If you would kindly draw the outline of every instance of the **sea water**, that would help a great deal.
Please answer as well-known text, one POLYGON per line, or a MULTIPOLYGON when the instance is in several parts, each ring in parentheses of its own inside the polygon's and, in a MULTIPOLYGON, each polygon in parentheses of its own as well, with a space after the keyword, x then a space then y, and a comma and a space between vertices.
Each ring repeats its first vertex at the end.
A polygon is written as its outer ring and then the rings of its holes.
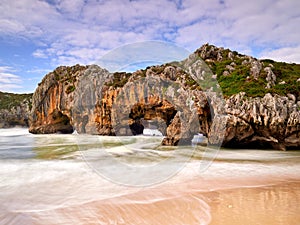
POLYGON ((0 129, 0 224, 171 224, 223 224, 255 224, 292 225, 300 223, 300 199, 300 151, 249 150, 218 149, 202 146, 192 146, 169 147, 159 145, 163 137, 136 136, 132 137, 114 137, 70 134, 31 135, 24 128, 0 129))

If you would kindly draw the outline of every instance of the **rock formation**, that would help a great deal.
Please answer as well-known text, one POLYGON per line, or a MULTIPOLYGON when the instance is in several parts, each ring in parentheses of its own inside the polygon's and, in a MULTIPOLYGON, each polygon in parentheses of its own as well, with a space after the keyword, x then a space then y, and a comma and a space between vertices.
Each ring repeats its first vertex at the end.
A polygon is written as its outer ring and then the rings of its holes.
MULTIPOLYGON (((31 133, 71 133, 74 129, 79 133, 84 133, 104 135, 138 135, 142 133, 147 121, 151 120, 165 136, 162 144, 171 145, 189 144, 194 134, 201 133, 207 137, 210 144, 221 145, 227 147, 264 148, 284 149, 288 148, 295 149, 300 149, 300 115, 299 82, 295 79, 291 81, 285 75, 285 71, 279 71, 276 62, 266 60, 262 61, 221 48, 205 44, 187 59, 181 62, 150 67, 131 73, 120 72, 116 73, 110 73, 106 70, 95 65, 85 66, 60 67, 45 76, 33 95, 32 115, 29 129, 31 133), (284 90, 281 83, 284 79, 286 85, 284 90), (297 88, 291 88, 287 85, 293 85, 297 88), (282 94, 282 90, 289 91, 282 94)), ((295 77, 300 75, 291 74, 295 77)))
POLYGON ((299 148, 300 144, 300 109, 299 111, 300 102, 296 103, 294 94, 287 97, 276 95, 267 94, 261 98, 247 98, 243 92, 227 99, 224 107, 228 123, 224 140, 223 145, 229 147, 235 147, 260 148, 258 147, 271 148, 284 150, 287 148, 299 148))
POLYGON ((29 119, 32 102, 32 94, 17 94, 0 92, 0 128, 8 128, 18 126, 24 127, 28 127, 29 125, 29 119))
POLYGON ((122 73, 111 74, 106 70, 94 65, 87 67, 77 65, 73 67, 60 67, 45 77, 36 90, 33 96, 33 104, 31 124, 29 129, 31 133, 71 133, 74 129, 79 133, 84 133, 104 135, 137 135, 143 133, 143 121, 147 120, 156 121, 159 129, 162 133, 167 135, 164 144, 177 144, 181 140, 187 140, 192 137, 192 133, 196 133, 199 131, 188 126, 200 116, 207 113, 199 109, 199 114, 195 113, 196 107, 192 108, 190 101, 198 103, 203 108, 207 108, 208 103, 203 92, 197 89, 191 90, 187 84, 185 77, 187 74, 179 68, 168 66, 160 66, 149 68, 144 71, 138 71, 132 74, 122 73), (179 121, 185 124, 181 129, 178 137, 174 138, 171 130, 166 128, 173 125, 179 121), (74 87, 71 92, 68 91, 70 86, 74 87))

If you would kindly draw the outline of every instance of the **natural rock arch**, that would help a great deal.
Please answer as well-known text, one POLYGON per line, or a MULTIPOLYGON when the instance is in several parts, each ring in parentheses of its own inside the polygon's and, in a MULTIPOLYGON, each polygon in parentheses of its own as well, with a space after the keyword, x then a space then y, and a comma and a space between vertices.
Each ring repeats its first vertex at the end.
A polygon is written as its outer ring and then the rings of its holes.
MULTIPOLYGON (((204 105, 208 104, 205 94, 199 90, 191 90, 181 85, 180 83, 172 81, 163 77, 153 76, 147 76, 144 78, 137 79, 127 83, 114 97, 114 100, 111 106, 110 112, 112 129, 114 134, 118 136, 127 135, 135 135, 142 134, 145 126, 145 122, 154 120, 158 126, 158 130, 166 137, 161 144, 166 145, 171 145, 190 144, 194 134, 201 133, 205 134, 208 124, 203 120, 207 120, 206 116, 207 112, 198 111, 204 105), (204 114, 202 124, 200 128, 199 118, 204 114)), ((108 96, 111 94, 103 94, 108 96)))
POLYGON ((54 109, 49 115, 45 121, 44 120, 45 123, 44 124, 40 124, 37 129, 31 129, 30 132, 33 133, 45 133, 43 134, 52 133, 57 133, 68 134, 73 133, 74 130, 72 125, 71 124, 71 118, 64 114, 59 110, 58 109, 54 109))
POLYGON ((148 126, 148 121, 152 121, 156 126, 159 131, 164 135, 166 134, 166 129, 170 124, 177 112, 174 106, 166 100, 162 100, 157 97, 151 97, 142 102, 140 102, 133 105, 130 111, 128 123, 131 131, 133 135, 143 134, 144 128, 148 126))

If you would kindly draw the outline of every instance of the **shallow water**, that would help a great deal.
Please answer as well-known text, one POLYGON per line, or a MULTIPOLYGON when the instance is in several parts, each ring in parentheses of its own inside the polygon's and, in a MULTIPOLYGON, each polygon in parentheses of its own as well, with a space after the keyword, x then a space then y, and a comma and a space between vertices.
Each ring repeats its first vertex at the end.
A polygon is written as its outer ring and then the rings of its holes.
POLYGON ((294 225, 300 221, 300 163, 300 151, 243 150, 217 149, 201 147, 166 147, 160 146, 161 137, 104 137, 85 135, 31 135, 24 129, 0 129, 0 224, 194 224, 220 224, 224 225, 249 224, 294 225))

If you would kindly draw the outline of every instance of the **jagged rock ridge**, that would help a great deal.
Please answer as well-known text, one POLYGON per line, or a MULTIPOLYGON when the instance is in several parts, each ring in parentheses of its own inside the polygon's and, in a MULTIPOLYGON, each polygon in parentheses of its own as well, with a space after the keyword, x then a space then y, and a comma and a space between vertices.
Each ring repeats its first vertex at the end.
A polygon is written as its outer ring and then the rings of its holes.
POLYGON ((227 49, 219 48, 206 44, 184 61, 179 63, 148 67, 144 70, 139 70, 133 73, 110 73, 106 70, 94 65, 86 66, 60 67, 45 77, 33 95, 33 105, 30 132, 35 133, 53 133, 57 132, 70 133, 75 129, 79 133, 85 133, 105 135, 134 135, 141 134, 148 121, 151 120, 165 136, 163 144, 170 145, 185 144, 189 142, 194 134, 199 132, 208 137, 209 143, 214 144, 221 144, 226 147, 246 147, 256 148, 263 147, 279 149, 296 149, 300 147, 300 114, 299 83, 295 77, 299 79, 299 74, 291 72, 291 77, 287 77, 285 73, 291 68, 287 63, 285 70, 279 70, 277 62, 266 60, 261 61, 251 57, 242 55, 227 49), (219 85, 223 91, 226 100, 220 98, 219 85), (282 90, 282 84, 287 88, 282 90), (204 61, 197 58, 201 57, 204 61))
POLYGON ((221 87, 224 95, 228 97, 241 92, 245 92, 247 96, 254 97, 262 97, 268 93, 277 94, 285 97, 288 94, 294 94, 296 97, 300 95, 300 84, 299 80, 300 68, 300 64, 290 64, 282 62, 277 62, 268 59, 262 60, 258 60, 250 56, 243 55, 229 49, 219 48, 211 45, 205 44, 195 52, 207 63, 221 87))

